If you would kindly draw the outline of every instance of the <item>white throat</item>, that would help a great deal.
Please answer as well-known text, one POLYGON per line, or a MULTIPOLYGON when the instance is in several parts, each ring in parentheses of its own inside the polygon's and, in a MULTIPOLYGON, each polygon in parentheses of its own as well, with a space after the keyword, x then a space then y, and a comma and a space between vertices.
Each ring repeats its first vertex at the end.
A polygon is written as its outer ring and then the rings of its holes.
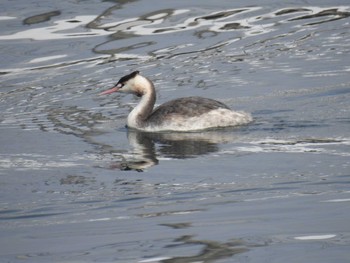
POLYGON ((156 98, 155 94, 155 90, 152 82, 146 78, 139 75, 135 77, 133 84, 133 89, 135 93, 142 96, 140 101, 134 109, 129 114, 127 119, 127 123, 128 127, 134 128, 138 128, 143 127, 147 124, 147 120, 148 116, 152 113, 156 98))

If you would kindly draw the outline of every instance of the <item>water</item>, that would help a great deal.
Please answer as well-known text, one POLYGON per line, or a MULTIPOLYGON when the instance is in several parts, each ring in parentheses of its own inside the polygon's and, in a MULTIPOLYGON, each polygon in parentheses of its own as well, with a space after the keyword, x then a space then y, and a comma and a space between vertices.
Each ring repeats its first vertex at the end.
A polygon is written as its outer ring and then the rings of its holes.
POLYGON ((349 261, 350 143, 350 65, 350 6, 348 1, 295 1, 291 3, 271 0, 262 2, 250 1, 186 1, 71 1, 53 2, 33 1, 3 1, 0 5, 0 71, 1 75, 0 104, 0 194, 1 262, 127 262, 345 262, 349 261), (102 97, 97 94, 115 84, 120 77, 136 69, 153 80, 157 88, 158 104, 178 97, 196 95, 218 99, 235 109, 253 113, 254 123, 242 127, 188 134, 175 133, 155 134, 128 132, 124 127, 126 116, 139 99, 118 94, 102 97))

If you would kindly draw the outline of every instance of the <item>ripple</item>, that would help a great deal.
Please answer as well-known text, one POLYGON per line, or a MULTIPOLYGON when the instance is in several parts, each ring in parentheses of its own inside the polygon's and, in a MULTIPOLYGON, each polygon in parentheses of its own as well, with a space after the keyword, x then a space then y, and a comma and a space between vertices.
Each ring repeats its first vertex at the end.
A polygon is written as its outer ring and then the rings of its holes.
POLYGON ((341 146, 346 146, 350 145, 350 138, 310 138, 308 139, 291 140, 273 139, 268 139, 257 141, 253 141, 248 143, 244 146, 235 147, 233 151, 225 151, 225 153, 249 152, 254 153, 263 153, 261 152, 270 153, 274 152, 293 153, 297 153, 326 154, 340 156, 350 156, 350 154, 346 148, 341 148, 341 146))
POLYGON ((104 35, 109 34, 105 31, 97 30, 90 30, 87 32, 83 30, 80 32, 75 32, 74 29, 82 27, 87 24, 95 18, 95 16, 87 15, 85 16, 77 16, 72 19, 66 20, 58 20, 54 22, 54 26, 29 29, 22 31, 9 35, 0 35, 0 40, 12 40, 21 39, 44 40, 51 40, 68 39, 84 37, 92 37, 104 35))
POLYGON ((57 156, 52 155, 52 156, 36 154, 0 154, 1 158, 0 163, 0 170, 15 170, 19 171, 42 170, 50 170, 58 168, 64 168, 84 166, 85 161, 92 161, 97 160, 97 156, 87 154, 85 155, 77 154, 73 154, 70 156, 57 155, 57 156))
MULTIPOLYGON (((144 262, 151 261, 182 262, 259 260, 260 252, 293 257, 279 252, 297 247, 303 253, 316 245, 326 245, 325 253, 346 255, 346 251, 335 245, 345 244, 349 239, 342 237, 347 221, 334 215, 349 203, 348 189, 349 153, 349 62, 349 6, 337 6, 333 3, 311 6, 304 2, 290 4, 278 3, 249 7, 248 3, 210 2, 205 3, 156 1, 100 1, 99 5, 81 1, 66 1, 53 6, 49 2, 37 9, 16 10, 19 4, 5 7, 13 10, 2 17, 1 54, 0 130, 1 138, 0 172, 3 178, 2 204, 5 208, 1 213, 6 247, 5 260, 32 259, 36 261, 116 261, 144 262), (158 89, 158 103, 182 96, 202 96, 216 98, 237 109, 252 112, 257 122, 244 128, 218 132, 215 136, 155 138, 152 153, 159 161, 159 165, 147 169, 145 173, 131 172, 127 174, 111 167, 104 170, 111 163, 117 167, 128 156, 135 157, 137 150, 123 128, 126 115, 138 100, 115 95, 105 98, 96 96, 102 88, 112 85, 124 73, 137 69, 153 79, 158 89), (75 231, 66 245, 43 251, 43 244, 67 241, 68 230, 75 231), (315 213, 322 212, 320 217, 314 218, 303 213, 311 207, 315 213), (281 239, 275 239, 276 222, 279 229, 285 229, 281 239), (254 239, 269 248, 257 248, 254 239), (69 248, 69 241, 82 246, 69 248), (298 229, 288 230, 289 225, 299 225, 298 229), (325 205, 333 213, 323 213, 325 205), (222 218, 218 223, 217 216, 221 212, 222 218), (337 223, 329 226, 330 218, 337 223), (127 241, 115 240, 116 235, 127 241), (322 232, 323 226, 328 226, 327 232, 322 232), (302 209, 295 214, 295 207, 302 209), (248 243, 239 238, 248 238, 248 243)), ((144 155, 156 164, 148 151, 144 155)), ((147 144, 145 137, 140 137, 140 143, 147 144)))
MULTIPOLYGON (((127 104, 120 98, 108 102, 89 99, 97 88, 95 83, 102 86, 113 82, 112 76, 126 68, 139 67, 155 74, 157 83, 162 84, 167 87, 161 87, 163 99, 178 95, 173 92, 181 89, 181 93, 205 93, 212 97, 219 96, 213 87, 223 86, 225 91, 223 100, 233 105, 240 102, 251 104, 271 98, 287 101, 319 97, 326 101, 327 97, 348 95, 347 84, 327 86, 321 84, 315 87, 310 87, 310 82, 301 87, 283 90, 282 84, 277 82, 278 92, 267 92, 262 87, 260 97, 255 93, 247 91, 251 84, 258 84, 254 92, 260 92, 259 88, 268 83, 263 75, 267 72, 288 74, 293 78, 300 73, 303 81, 307 79, 346 77, 349 71, 348 63, 340 63, 349 47, 347 41, 339 42, 348 36, 343 27, 349 16, 349 6, 330 6, 326 7, 308 6, 290 7, 270 10, 265 7, 247 7, 213 10, 202 8, 160 8, 153 11, 138 11, 126 16, 120 16, 120 12, 129 11, 129 4, 120 9, 116 6, 100 15, 73 16, 62 20, 59 14, 49 12, 41 15, 46 19, 51 19, 52 26, 45 26, 39 23, 36 28, 26 28, 14 34, 0 36, 0 39, 17 40, 32 37, 34 45, 45 40, 74 39, 70 44, 75 52, 84 47, 76 44, 76 36, 89 39, 95 34, 94 42, 86 42, 93 52, 84 54, 84 58, 74 58, 68 49, 58 54, 47 52, 38 56, 29 57, 17 67, 9 67, 2 70, 6 78, 13 78, 15 85, 5 87, 10 91, 1 93, 0 100, 3 105, 3 114, 1 118, 1 128, 21 128, 27 130, 38 130, 76 136, 84 139, 95 132, 95 125, 99 122, 126 116, 131 104, 127 104), (241 92, 249 97, 233 98, 231 86, 235 88, 233 93, 241 92), (320 62, 337 62, 337 68, 322 67, 327 63, 315 63, 320 62), (17 76, 25 79, 26 74, 32 79, 29 83, 17 80, 17 76), (252 82, 250 78, 252 71, 258 81, 252 82), (316 27, 329 23, 326 29, 316 27), (56 77, 59 83, 52 83, 56 77), (196 87, 190 90, 187 86, 196 87), (345 20, 342 24, 338 20, 345 20)), ((271 125, 254 126, 258 131, 265 130, 272 132, 310 128, 325 128, 330 122, 307 119, 285 120, 280 115, 279 119, 268 119, 271 125)), ((321 152, 325 149, 315 147, 308 150, 309 145, 298 142, 293 151, 321 152)), ((290 115, 298 111, 294 109, 287 111, 279 111, 274 114, 290 115)), ((256 147, 263 151, 272 150, 257 143, 256 147)), ((348 120, 338 118, 339 122, 348 120)))
POLYGON ((310 26, 320 24, 327 22, 335 21, 341 19, 346 18, 350 16, 350 12, 346 11, 348 7, 337 7, 324 9, 316 7, 312 8, 310 8, 311 14, 301 16, 290 19, 289 21, 304 20, 317 18, 323 18, 318 20, 320 21, 310 22, 306 24, 304 25, 306 26, 310 26))

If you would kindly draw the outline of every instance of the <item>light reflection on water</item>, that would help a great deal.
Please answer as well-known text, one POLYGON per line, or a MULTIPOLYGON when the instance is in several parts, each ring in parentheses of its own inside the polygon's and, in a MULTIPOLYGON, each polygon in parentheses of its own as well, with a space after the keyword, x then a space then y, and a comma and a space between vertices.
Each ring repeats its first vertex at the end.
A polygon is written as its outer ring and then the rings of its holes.
POLYGON ((1 257, 9 261, 45 262, 52 261, 149 262, 230 262, 234 259, 253 262, 281 260, 291 262, 299 252, 310 261, 323 261, 325 252, 339 262, 348 254, 342 248, 349 245, 346 208, 349 200, 349 63, 349 26, 350 6, 341 3, 318 6, 301 3, 286 6, 282 3, 260 6, 244 4, 204 3, 200 8, 197 3, 160 2, 146 6, 140 1, 105 1, 96 3, 57 3, 61 8, 51 6, 26 11, 15 3, 16 11, 11 11, 11 7, 2 8, 0 42, 1 53, 0 128, 1 221, 2 225, 1 257), (181 96, 197 95, 219 99, 235 109, 242 109, 253 114, 255 121, 250 125, 233 129, 186 134, 171 133, 157 134, 140 133, 124 129, 125 117, 137 102, 136 98, 119 96, 99 97, 97 93, 114 84, 125 73, 139 69, 156 83, 159 103, 181 96))

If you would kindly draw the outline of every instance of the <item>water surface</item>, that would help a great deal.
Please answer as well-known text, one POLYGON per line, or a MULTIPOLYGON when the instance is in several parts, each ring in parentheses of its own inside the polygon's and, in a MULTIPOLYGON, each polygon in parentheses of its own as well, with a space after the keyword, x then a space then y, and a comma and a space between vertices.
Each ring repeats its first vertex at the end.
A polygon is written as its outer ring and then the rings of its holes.
POLYGON ((201 1, 200 6, 197 1, 64 1, 52 3, 35 1, 5 1, 0 4, 0 71, 1 77, 0 100, 0 201, 0 255, 4 262, 280 262, 348 262, 349 258, 350 144, 350 66, 350 4, 346 1, 298 1, 291 3, 276 1, 201 1), (236 109, 253 113, 254 122, 246 126, 195 133, 169 133, 155 134, 127 131, 124 127, 126 116, 139 99, 118 94, 102 97, 97 94, 115 84, 119 78, 135 69, 155 82, 159 104, 178 97, 195 95, 217 99, 236 109))

